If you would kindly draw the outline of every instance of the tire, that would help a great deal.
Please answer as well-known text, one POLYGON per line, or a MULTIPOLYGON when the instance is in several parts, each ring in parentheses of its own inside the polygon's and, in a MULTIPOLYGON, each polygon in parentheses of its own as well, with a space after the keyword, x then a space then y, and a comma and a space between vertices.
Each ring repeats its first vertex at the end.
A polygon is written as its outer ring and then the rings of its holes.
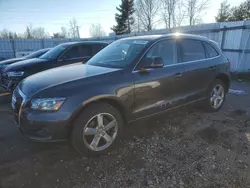
POLYGON ((111 105, 107 103, 95 103, 91 104, 79 115, 74 124, 74 126, 70 136, 71 142, 73 146, 81 155, 88 156, 97 156, 111 150, 118 142, 122 134, 124 123, 123 117, 117 109, 111 105))
POLYGON ((217 112, 223 105, 225 101, 226 97, 226 87, 224 83, 221 80, 217 79, 210 85, 210 86, 207 91, 207 96, 202 105, 203 110, 205 110, 207 112, 217 112), (224 93, 219 96, 223 98, 222 101, 217 105, 219 106, 215 107, 215 101, 213 102, 212 103, 213 99, 211 98, 214 98, 214 101, 216 97, 214 97, 213 93, 214 88, 217 88, 216 90, 220 87, 221 87, 224 93))

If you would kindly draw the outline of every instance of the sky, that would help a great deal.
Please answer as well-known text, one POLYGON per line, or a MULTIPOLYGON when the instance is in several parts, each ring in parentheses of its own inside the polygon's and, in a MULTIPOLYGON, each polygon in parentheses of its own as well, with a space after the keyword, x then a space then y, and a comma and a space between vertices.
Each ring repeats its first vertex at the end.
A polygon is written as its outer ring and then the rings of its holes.
MULTIPOLYGON (((79 26, 80 36, 82 38, 90 37, 89 30, 91 24, 101 24, 102 27, 107 34, 111 32, 110 28, 115 24, 115 19, 116 7, 120 4, 121 0, 0 0, 0 30, 6 29, 14 32, 21 33, 25 31, 26 26, 32 24, 33 27, 44 27, 46 31, 52 35, 53 33, 60 32, 62 26, 67 27, 69 26, 69 22, 72 18, 76 19, 79 26)), ((204 23, 209 23, 216 22, 214 18, 216 15, 222 0, 210 0, 210 2, 202 17, 204 23)), ((245 0, 228 0, 228 2, 232 7, 238 5, 245 0)), ((157 27, 159 28, 163 28, 162 24, 157 27)))

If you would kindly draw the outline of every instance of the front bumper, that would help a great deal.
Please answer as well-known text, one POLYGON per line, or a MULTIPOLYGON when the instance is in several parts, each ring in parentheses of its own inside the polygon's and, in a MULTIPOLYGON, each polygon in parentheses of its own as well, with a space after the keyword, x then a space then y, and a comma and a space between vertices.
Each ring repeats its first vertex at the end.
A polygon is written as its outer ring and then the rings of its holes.
POLYGON ((23 113, 19 114, 14 113, 14 120, 16 124, 19 131, 26 137, 31 140, 41 142, 47 142, 62 141, 67 139, 68 137, 68 121, 66 120, 60 120, 62 116, 62 114, 55 115, 55 113, 53 113, 53 120, 50 118, 45 114, 35 114, 31 112, 21 112, 23 113))
POLYGON ((42 142, 59 141, 65 140, 68 138, 70 113, 56 111, 58 112, 51 112, 35 111, 30 108, 29 99, 27 99, 25 95, 17 88, 13 91, 12 104, 14 119, 18 129, 23 135, 31 140, 36 141, 42 142))

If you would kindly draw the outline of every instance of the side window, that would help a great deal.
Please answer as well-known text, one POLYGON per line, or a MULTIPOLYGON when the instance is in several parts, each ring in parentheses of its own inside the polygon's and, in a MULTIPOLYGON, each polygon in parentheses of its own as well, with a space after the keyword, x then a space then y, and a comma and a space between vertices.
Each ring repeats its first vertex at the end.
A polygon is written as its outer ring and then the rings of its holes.
POLYGON ((209 58, 218 56, 219 55, 217 51, 209 44, 207 42, 203 42, 203 43, 208 54, 208 56, 209 58))
POLYGON ((100 44, 96 44, 92 46, 92 55, 95 55, 96 54, 104 48, 105 48, 105 46, 100 44))
POLYGON ((91 56, 91 47, 87 45, 76 45, 78 46, 74 46, 69 49, 63 56, 62 59, 67 59, 78 58, 82 57, 91 56))
POLYGON ((164 40, 166 41, 162 41, 156 44, 150 49, 146 55, 146 57, 152 57, 156 56, 161 57, 164 62, 164 65, 170 65, 176 63, 174 62, 175 50, 175 40, 164 40))
POLYGON ((206 58, 205 53, 204 47, 203 46, 201 42, 201 41, 189 39, 183 39, 185 40, 180 40, 179 43, 180 54, 181 58, 181 62, 195 61, 196 60, 204 59, 206 58))

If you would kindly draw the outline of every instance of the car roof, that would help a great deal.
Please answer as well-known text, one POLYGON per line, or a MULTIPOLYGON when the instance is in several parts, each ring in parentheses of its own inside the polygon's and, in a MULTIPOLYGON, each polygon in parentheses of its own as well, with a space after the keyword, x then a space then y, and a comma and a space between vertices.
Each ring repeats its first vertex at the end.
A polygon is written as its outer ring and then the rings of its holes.
POLYGON ((69 42, 59 44, 61 45, 65 45, 69 46, 79 44, 103 44, 108 45, 109 43, 108 42, 98 41, 78 41, 74 42, 69 42))
POLYGON ((181 33, 172 33, 170 34, 156 35, 152 35, 136 36, 130 37, 121 39, 121 40, 134 39, 134 40, 139 39, 137 40, 142 39, 151 41, 156 40, 167 38, 184 38, 195 39, 208 41, 209 39, 205 37, 197 35, 181 33))

